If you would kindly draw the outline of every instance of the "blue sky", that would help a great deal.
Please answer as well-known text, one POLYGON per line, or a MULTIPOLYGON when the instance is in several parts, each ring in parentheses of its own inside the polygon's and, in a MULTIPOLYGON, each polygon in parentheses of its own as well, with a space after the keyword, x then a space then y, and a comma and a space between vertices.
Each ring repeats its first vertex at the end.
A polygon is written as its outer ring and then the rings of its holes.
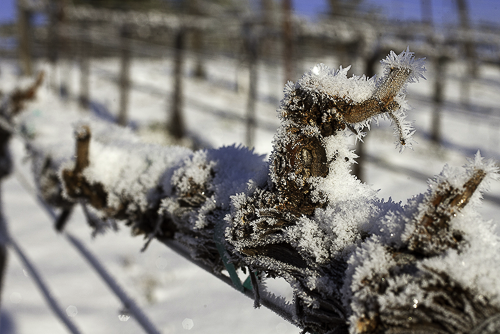
MULTIPOLYGON (((366 5, 374 7, 385 13, 390 19, 413 20, 421 20, 421 0, 365 0, 366 5)), ((470 14, 473 22, 485 21, 491 23, 495 23, 500 25, 500 0, 466 0, 470 8, 470 14)), ((445 23, 456 22, 458 16, 455 3, 455 0, 430 0, 433 8, 433 17, 436 22, 445 23)), ((296 11, 313 17, 319 13, 324 12, 328 10, 328 0, 293 0, 294 4, 294 8, 296 11)))
MULTIPOLYGON (((404 20, 408 19, 421 20, 420 0, 364 0, 368 4, 378 7, 391 18, 404 20)), ((485 21, 500 24, 500 0, 467 0, 469 5, 473 22, 485 21)), ((434 19, 438 22, 454 22, 457 18, 457 12, 455 8, 455 0, 431 0, 433 4, 433 13, 434 19)), ((312 18, 317 16, 320 13, 326 11, 328 7, 327 0, 293 0, 294 10, 312 18)), ((15 20, 15 0, 0 0, 0 23, 15 20)))
POLYGON ((15 0, 0 0, 0 23, 11 21, 14 19, 15 15, 15 0))

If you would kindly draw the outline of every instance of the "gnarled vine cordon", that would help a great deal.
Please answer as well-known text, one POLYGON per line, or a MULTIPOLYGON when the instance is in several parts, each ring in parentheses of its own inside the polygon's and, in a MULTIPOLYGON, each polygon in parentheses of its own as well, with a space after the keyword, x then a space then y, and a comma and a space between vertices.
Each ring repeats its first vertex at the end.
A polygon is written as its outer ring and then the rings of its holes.
MULTIPOLYGON (((221 258, 221 245, 234 266, 255 273, 258 281, 270 277, 283 277, 290 283, 295 295, 295 323, 306 331, 322 333, 414 333, 425 330, 437 333, 472 333, 486 323, 497 323, 500 304, 494 286, 461 281, 459 271, 449 265, 457 257, 471 258, 481 247, 495 247, 494 237, 483 246, 476 235, 484 236, 488 228, 474 213, 474 206, 485 182, 496 177, 497 170, 494 164, 478 156, 467 165, 465 172, 444 173, 435 180, 427 194, 415 197, 405 205, 379 199, 371 188, 351 175, 350 167, 357 157, 349 148, 348 138, 353 135, 361 139, 363 129, 376 116, 388 117, 394 123, 398 147, 410 146, 413 130, 406 118, 405 85, 423 76, 424 63, 407 50, 398 55, 392 52, 382 63, 385 73, 381 78, 347 77, 347 69, 333 71, 320 63, 294 84, 288 84, 278 113, 282 123, 275 136, 273 150, 268 163, 249 149, 234 146, 195 152, 183 149, 142 146, 128 132, 126 136, 118 135, 125 130, 110 126, 104 128, 93 119, 77 129, 76 162, 60 161, 58 165, 50 155, 37 155, 38 159, 52 159, 48 171, 59 165, 65 202, 87 202, 102 219, 123 219, 135 232, 160 239, 173 238, 185 244, 194 258, 208 264, 218 275, 227 265, 221 258), (113 177, 104 177, 109 170, 99 165, 106 161, 101 152, 111 152, 132 165, 117 165, 113 177), (463 222, 475 221, 477 232, 463 222)), ((34 135, 31 147, 41 153, 34 135)), ((488 278, 492 269, 481 268, 488 278)), ((492 264, 500 262, 499 257, 491 257, 492 264)))

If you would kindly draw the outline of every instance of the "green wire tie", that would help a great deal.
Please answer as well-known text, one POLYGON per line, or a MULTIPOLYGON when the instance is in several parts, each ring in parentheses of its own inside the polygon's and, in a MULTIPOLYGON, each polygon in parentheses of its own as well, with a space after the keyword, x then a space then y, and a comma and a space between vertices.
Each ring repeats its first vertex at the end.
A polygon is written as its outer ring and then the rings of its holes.
POLYGON ((233 264, 228 262, 228 255, 223 243, 224 237, 224 228, 222 222, 216 222, 214 230, 214 240, 218 251, 224 265, 229 274, 231 280, 233 284, 236 289, 242 292, 246 289, 252 291, 252 286, 250 274, 242 284, 235 269, 233 264))

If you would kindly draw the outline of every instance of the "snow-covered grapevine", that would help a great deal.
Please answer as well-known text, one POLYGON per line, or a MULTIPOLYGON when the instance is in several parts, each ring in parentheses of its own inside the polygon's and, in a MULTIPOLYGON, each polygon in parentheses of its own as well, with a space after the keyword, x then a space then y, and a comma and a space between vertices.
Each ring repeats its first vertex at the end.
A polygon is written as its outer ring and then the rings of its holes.
MULTIPOLYGON (((293 322, 306 331, 318 333, 493 333, 500 325, 500 240, 492 231, 491 223, 483 221, 475 210, 489 181, 497 178, 498 170, 495 164, 477 155, 461 170, 445 167, 442 173, 430 181, 427 193, 413 197, 405 205, 379 199, 375 191, 351 175, 350 168, 357 156, 349 148, 349 137, 354 135, 361 140, 371 121, 380 116, 392 120, 399 149, 411 147, 414 130, 405 118, 408 107, 405 97, 405 85, 424 77, 424 62, 407 49, 399 54, 392 52, 381 62, 385 72, 381 78, 347 77, 348 69, 332 70, 322 64, 316 65, 295 83, 288 83, 278 113, 281 120, 269 161, 243 147, 233 146, 194 152, 180 147, 164 147, 143 143, 129 130, 69 111, 63 115, 23 113, 15 119, 15 125, 27 140, 39 189, 49 203, 63 208, 78 203, 88 204, 90 213, 103 221, 121 219, 136 233, 151 238, 178 240, 189 248, 193 258, 209 266, 220 276, 228 264, 252 273, 252 278, 262 281, 269 277, 282 277, 292 286, 295 296, 293 322), (62 129, 59 133, 47 130, 48 125, 62 129)), ((106 223, 92 225, 101 229, 106 223)))

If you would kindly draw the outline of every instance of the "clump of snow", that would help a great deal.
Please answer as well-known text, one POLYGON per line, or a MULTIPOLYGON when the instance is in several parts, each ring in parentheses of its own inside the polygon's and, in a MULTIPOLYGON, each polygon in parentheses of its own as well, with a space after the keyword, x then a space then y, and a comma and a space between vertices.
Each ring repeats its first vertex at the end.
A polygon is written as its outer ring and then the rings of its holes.
POLYGON ((231 196, 257 186, 262 187, 267 181, 267 165, 262 157, 247 148, 233 145, 214 149, 197 151, 192 155, 185 158, 181 166, 175 170, 171 179, 166 181, 163 186, 166 189, 171 188, 170 193, 175 196, 162 200, 162 209, 173 214, 180 206, 177 197, 200 195, 204 196, 199 211, 190 215, 189 219, 195 228, 199 229, 208 226, 206 215, 218 208, 224 211, 229 209, 231 196))
POLYGON ((361 103, 371 97, 376 87, 376 82, 375 78, 368 78, 365 76, 347 76, 351 66, 344 68, 341 67, 337 70, 331 69, 326 65, 321 63, 316 65, 302 76, 293 86, 289 85, 285 90, 285 101, 286 99, 286 93, 293 89, 301 88, 307 91, 323 94, 333 97, 344 97, 353 102, 361 103))
POLYGON ((318 208, 311 218, 302 217, 298 220, 297 224, 287 229, 285 233, 287 240, 298 248, 302 253, 311 258, 318 264, 326 264, 335 259, 346 259, 360 242, 362 233, 373 218, 378 216, 379 209, 376 202, 364 199, 340 201, 331 203, 324 209, 318 208))
POLYGON ((212 176, 212 169, 215 164, 215 161, 207 161, 207 151, 203 150, 194 153, 183 161, 183 167, 176 169, 170 181, 171 184, 175 186, 180 193, 188 193, 191 189, 193 183, 201 186, 208 183, 212 176))
POLYGON ((33 109, 35 110, 23 112, 13 120, 18 126, 20 133, 30 140, 30 149, 42 152, 50 157, 55 162, 60 162, 65 160, 73 155, 75 148, 73 144, 74 140, 73 132, 74 130, 72 124, 77 120, 80 115, 76 111, 72 110, 59 114, 46 109, 33 109), (57 127, 57 131, 53 130, 57 127))
POLYGON ((190 155, 192 151, 186 148, 173 146, 167 148, 159 145, 145 144, 128 129, 107 123, 92 121, 89 125, 92 133, 89 151, 89 157, 90 165, 82 172, 90 183, 101 183, 108 195, 108 207, 118 210, 124 201, 131 202, 128 209, 144 211, 148 208, 148 197, 149 191, 157 187, 165 171, 176 166, 182 159, 190 155))
POLYGON ((267 181, 268 164, 264 161, 264 155, 257 155, 253 150, 242 146, 232 145, 208 151, 208 159, 217 162, 213 169, 215 174, 212 185, 215 196, 215 200, 221 208, 225 210, 229 209, 231 195, 245 191, 250 187, 263 187, 267 181))
POLYGON ((368 185, 363 183, 351 175, 351 167, 357 156, 354 151, 349 149, 348 140, 349 133, 343 132, 335 136, 330 136, 322 139, 326 150, 327 160, 330 162, 328 168, 328 174, 325 178, 315 177, 311 177, 310 181, 313 186, 312 197, 319 201, 324 196, 328 197, 328 202, 333 203, 344 201, 355 201, 362 198, 365 200, 375 198, 376 192, 368 185))
POLYGON ((422 200, 423 195, 418 195, 411 198, 403 207, 400 202, 398 203, 393 202, 391 198, 386 202, 382 202, 379 206, 379 216, 371 220, 369 225, 366 226, 366 230, 369 234, 376 235, 382 243, 397 248, 403 247, 403 242, 402 237, 405 227, 408 222, 409 218, 415 215, 418 209, 418 205, 422 200))

